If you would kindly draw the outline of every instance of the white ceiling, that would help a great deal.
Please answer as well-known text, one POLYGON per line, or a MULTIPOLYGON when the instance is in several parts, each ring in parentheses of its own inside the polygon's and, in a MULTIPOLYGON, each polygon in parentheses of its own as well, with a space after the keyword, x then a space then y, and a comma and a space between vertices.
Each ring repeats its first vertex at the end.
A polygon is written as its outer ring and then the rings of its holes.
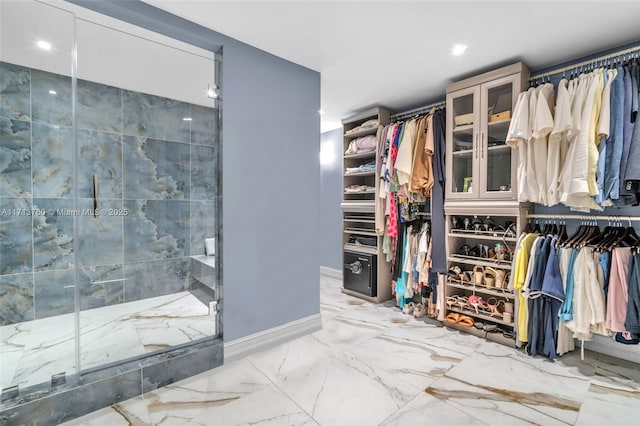
POLYGON ((640 1, 411 1, 228 1, 206 0, 144 0, 150 4, 291 61, 320 72, 322 76, 322 131, 340 126, 340 119, 372 105, 382 105, 394 109, 401 109, 443 96, 448 83, 473 74, 520 60, 534 70, 640 40, 640 1), (449 53, 456 42, 469 45, 465 55, 455 58, 449 53))

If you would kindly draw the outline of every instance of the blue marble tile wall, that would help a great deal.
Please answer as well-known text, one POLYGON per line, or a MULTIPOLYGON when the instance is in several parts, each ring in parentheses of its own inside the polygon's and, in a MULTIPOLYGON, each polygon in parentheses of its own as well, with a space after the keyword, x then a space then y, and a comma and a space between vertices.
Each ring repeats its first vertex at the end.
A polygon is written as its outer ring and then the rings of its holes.
POLYGON ((82 309, 91 309, 187 290, 189 285, 189 256, 204 254, 204 239, 215 236, 215 205, 217 198, 218 110, 81 80, 77 84, 76 141, 74 135, 72 108, 72 83, 69 77, 0 62, 0 326, 72 312, 74 292, 67 286, 73 283, 76 267, 80 268, 79 281, 82 309), (95 217, 85 211, 93 208, 93 175, 98 177, 100 215, 95 217), (74 253, 74 218, 77 226, 78 254, 74 253), (79 179, 74 182, 74 149, 79 179), (78 192, 77 211, 73 208, 76 187, 78 192))

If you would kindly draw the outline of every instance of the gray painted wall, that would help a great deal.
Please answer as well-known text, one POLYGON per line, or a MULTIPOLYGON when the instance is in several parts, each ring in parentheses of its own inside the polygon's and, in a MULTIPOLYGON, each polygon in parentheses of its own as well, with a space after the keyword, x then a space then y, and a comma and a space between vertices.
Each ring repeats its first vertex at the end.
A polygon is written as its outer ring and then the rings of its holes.
POLYGON ((321 185, 320 220, 320 251, 319 255, 320 265, 342 271, 342 216, 340 208, 343 190, 342 158, 343 136, 343 128, 338 128, 321 134, 321 150, 333 153, 333 162, 321 165, 321 185))
POLYGON ((85 0, 71 0, 71 2, 214 52, 223 48, 222 89, 223 107, 223 195, 224 341, 233 340, 311 315, 319 313, 319 252, 320 168, 318 159, 320 132, 320 74, 138 1, 100 2, 85 0))

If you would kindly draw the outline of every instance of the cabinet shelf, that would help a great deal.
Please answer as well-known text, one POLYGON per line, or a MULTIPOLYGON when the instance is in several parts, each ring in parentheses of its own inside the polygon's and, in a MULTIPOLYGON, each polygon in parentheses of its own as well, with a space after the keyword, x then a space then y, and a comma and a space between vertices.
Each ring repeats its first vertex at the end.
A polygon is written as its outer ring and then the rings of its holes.
POLYGON ((506 145, 493 145, 495 146, 490 146, 487 148, 489 152, 496 151, 507 151, 512 149, 510 146, 506 145))
POLYGON ((503 269, 507 270, 511 270, 511 261, 507 262, 503 261, 492 260, 468 256, 458 255, 453 255, 448 257, 448 261, 458 263, 472 265, 479 265, 485 267, 491 267, 503 269))
POLYGON ((501 318, 480 313, 476 313, 474 309, 461 309, 457 307, 453 307, 451 308, 447 307, 447 311, 460 313, 474 318, 478 318, 483 320, 492 322, 506 326, 512 328, 514 327, 514 322, 506 322, 501 318))
POLYGON ((517 238, 513 237, 507 237, 503 234, 494 235, 494 233, 490 231, 488 232, 481 230, 479 234, 474 231, 469 231, 457 230, 449 233, 448 236, 452 237, 482 240, 497 241, 517 242, 517 238))
POLYGON ((372 172, 364 172, 348 173, 344 173, 344 177, 366 176, 373 176, 375 175, 375 171, 370 171, 372 172))
POLYGON ((474 124, 470 124, 466 125, 462 125, 454 127, 453 130, 454 133, 461 132, 469 133, 469 129, 470 130, 472 131, 474 128, 474 124))
POLYGON ((452 152, 452 155, 456 157, 463 157, 461 158, 470 157, 468 158, 472 157, 473 153, 473 149, 467 149, 463 150, 460 150, 452 152))
POLYGON ((505 125, 506 124, 508 128, 509 123, 510 125, 511 119, 512 118, 508 118, 503 120, 497 121, 491 121, 487 123, 489 127, 494 127, 492 126, 500 127, 505 125))
POLYGON ((376 207, 378 187, 377 174, 382 160, 378 155, 378 132, 389 123, 390 113, 385 108, 375 107, 343 119, 342 168, 342 201, 340 205, 342 212, 342 257, 345 264, 351 264, 353 258, 367 258, 368 273, 359 274, 346 266, 343 270, 343 292, 372 302, 379 303, 391 299, 391 269, 382 250, 382 241, 376 230, 376 219, 381 220, 378 215, 382 214, 376 207), (364 152, 347 151, 358 137, 377 141, 374 148, 364 152), (375 126, 363 128, 363 123, 376 122, 375 126), (362 189, 359 191, 353 191, 349 189, 362 189))
POLYGON ((373 190, 360 191, 356 192, 351 191, 351 192, 348 191, 344 191, 344 195, 356 195, 367 194, 371 194, 375 193, 375 189, 371 189, 373 190))
POLYGON ((377 236, 377 234, 374 230, 359 228, 345 228, 344 231, 345 234, 354 234, 370 236, 377 236))
POLYGON ((377 248, 372 246, 366 246, 354 244, 346 243, 344 245, 344 250, 348 251, 364 253, 369 254, 377 254, 377 248))
POLYGON ((510 347, 515 348, 515 338, 505 338, 503 334, 498 332, 494 333, 485 332, 484 330, 481 330, 474 327, 466 327, 455 324, 448 323, 446 320, 442 323, 448 328, 455 330, 461 331, 482 338, 510 347))
POLYGON ((375 135, 377 132, 378 126, 374 127, 360 130, 355 132, 349 133, 345 133, 344 136, 345 139, 353 139, 364 136, 371 135, 375 135))
POLYGON ((514 299, 514 295, 506 291, 500 291, 488 288, 489 287, 476 285, 471 284, 452 281, 449 279, 447 282, 447 286, 456 288, 485 294, 489 294, 496 297, 501 297, 509 299, 514 299))
POLYGON ((354 222, 371 223, 375 223, 375 218, 369 215, 365 216, 352 216, 346 215, 343 219, 344 222, 354 222))
POLYGON ((348 155, 344 155, 343 158, 346 160, 355 159, 359 159, 374 158, 376 153, 375 149, 372 151, 355 154, 348 155))

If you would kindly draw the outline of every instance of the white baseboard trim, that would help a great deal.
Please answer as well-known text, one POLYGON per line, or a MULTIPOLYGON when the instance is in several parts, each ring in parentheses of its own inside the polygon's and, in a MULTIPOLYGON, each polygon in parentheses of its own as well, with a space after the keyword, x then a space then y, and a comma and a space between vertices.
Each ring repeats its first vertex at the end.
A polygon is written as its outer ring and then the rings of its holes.
POLYGON ((314 332, 322 329, 321 315, 319 313, 306 317, 266 330, 247 336, 224 343, 224 363, 240 359, 250 355, 276 346, 294 339, 314 332))
POLYGON ((323 266, 320 266, 320 275, 325 277, 337 279, 342 280, 343 276, 342 275, 342 271, 337 269, 335 269, 323 266))

